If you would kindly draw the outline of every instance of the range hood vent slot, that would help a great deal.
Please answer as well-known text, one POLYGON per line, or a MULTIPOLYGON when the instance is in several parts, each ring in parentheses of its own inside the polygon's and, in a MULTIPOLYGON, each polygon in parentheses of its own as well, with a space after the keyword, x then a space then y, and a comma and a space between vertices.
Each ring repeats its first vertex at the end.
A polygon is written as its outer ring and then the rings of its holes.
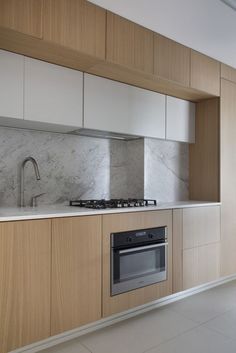
POLYGON ((122 134, 110 132, 98 130, 89 129, 81 128, 82 129, 77 129, 69 132, 69 134, 79 135, 84 136, 100 138, 107 139, 124 140, 126 141, 139 139, 142 137, 138 136, 125 134, 122 134))

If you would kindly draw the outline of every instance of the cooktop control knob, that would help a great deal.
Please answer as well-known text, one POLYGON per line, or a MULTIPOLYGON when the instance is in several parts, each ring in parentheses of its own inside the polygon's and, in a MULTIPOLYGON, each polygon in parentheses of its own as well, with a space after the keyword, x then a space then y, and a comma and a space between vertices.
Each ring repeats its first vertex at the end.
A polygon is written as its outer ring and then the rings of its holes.
POLYGON ((127 242, 132 242, 132 237, 128 237, 127 240, 127 242))
POLYGON ((153 239, 154 235, 153 237, 153 234, 149 233, 151 234, 148 234, 148 237, 151 239, 153 239))

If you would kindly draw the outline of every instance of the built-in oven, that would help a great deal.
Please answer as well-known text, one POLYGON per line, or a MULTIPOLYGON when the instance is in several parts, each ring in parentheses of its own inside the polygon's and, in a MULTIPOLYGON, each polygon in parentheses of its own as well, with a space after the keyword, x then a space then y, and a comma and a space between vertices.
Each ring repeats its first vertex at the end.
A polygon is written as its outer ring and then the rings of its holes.
POLYGON ((115 233, 111 234, 111 296, 116 295, 142 287, 167 280, 167 267, 168 241, 167 226, 161 227, 115 233))

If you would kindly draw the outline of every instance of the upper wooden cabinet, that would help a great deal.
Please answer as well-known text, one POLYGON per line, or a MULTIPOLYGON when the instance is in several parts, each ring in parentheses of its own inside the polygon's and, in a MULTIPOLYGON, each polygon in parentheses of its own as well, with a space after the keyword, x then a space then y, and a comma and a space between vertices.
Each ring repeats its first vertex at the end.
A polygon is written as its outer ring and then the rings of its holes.
POLYGON ((217 61, 205 55, 195 51, 191 49, 191 64, 190 85, 191 87, 208 93, 216 96, 220 96, 220 63, 217 61))
POLYGON ((154 74, 162 78, 179 83, 189 88, 190 80, 190 48, 188 48, 159 34, 154 34, 154 74))
POLYGON ((224 78, 225 79, 233 82, 236 83, 236 69, 225 64, 222 64, 221 62, 221 78, 224 78))
POLYGON ((101 282, 102 278, 101 269, 102 264, 101 249, 101 216, 88 216, 86 217, 77 217, 56 219, 52 221, 52 273, 51 330, 52 335, 81 326, 101 318, 101 282))
POLYGON ((34 220, 32 221, 24 221, 0 223, 0 329, 0 352, 4 353, 23 346, 46 338, 50 336, 50 289, 51 255, 51 220, 34 220))
POLYGON ((44 3, 44 24, 43 39, 47 40, 78 51, 103 59, 105 59, 105 34, 106 14, 105 10, 92 4, 85 0, 46 0, 44 3))
POLYGON ((110 62, 152 74, 153 72, 153 32, 119 16, 108 12, 107 15, 107 48, 106 59, 110 62))
POLYGON ((42 38, 42 20, 43 0, 0 0, 0 26, 1 26, 20 32, 39 38, 42 38))

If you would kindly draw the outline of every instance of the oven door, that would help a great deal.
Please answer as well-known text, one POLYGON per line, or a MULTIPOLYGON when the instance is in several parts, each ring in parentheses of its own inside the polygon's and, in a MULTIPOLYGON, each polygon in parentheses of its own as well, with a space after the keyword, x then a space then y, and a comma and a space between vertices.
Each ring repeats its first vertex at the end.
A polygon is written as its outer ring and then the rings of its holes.
POLYGON ((111 249, 111 295, 115 295, 152 284, 167 280, 167 253, 168 245, 167 241, 162 243, 151 244, 125 249, 111 249))

